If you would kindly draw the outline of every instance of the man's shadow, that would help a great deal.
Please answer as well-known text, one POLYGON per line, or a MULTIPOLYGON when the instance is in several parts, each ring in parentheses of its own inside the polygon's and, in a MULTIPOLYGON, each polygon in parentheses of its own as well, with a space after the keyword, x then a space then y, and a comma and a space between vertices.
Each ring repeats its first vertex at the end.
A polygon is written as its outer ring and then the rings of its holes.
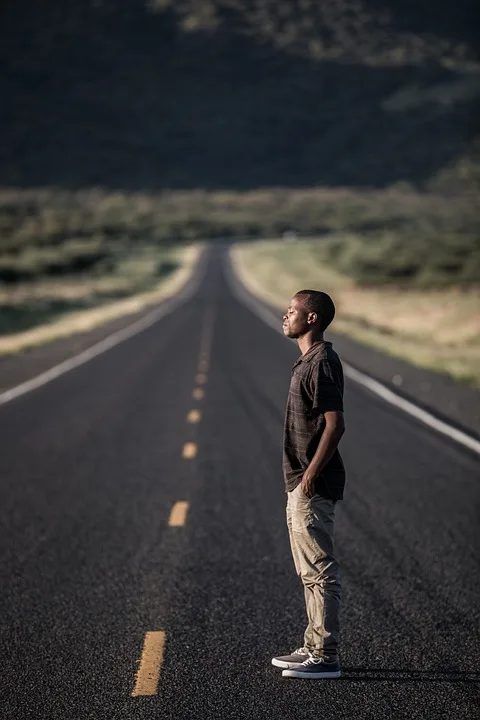
POLYGON ((453 683, 480 683, 480 672, 474 671, 457 671, 413 670, 406 670, 402 668, 395 669, 356 667, 342 667, 342 680, 368 682, 377 681, 392 681, 398 683, 426 683, 430 682, 453 683))

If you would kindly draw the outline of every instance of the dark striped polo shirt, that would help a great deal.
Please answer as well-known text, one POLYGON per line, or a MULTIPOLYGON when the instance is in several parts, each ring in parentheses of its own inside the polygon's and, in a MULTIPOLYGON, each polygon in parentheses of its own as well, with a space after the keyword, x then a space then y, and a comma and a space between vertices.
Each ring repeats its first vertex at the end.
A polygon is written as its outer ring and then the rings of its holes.
MULTIPOLYGON (((302 356, 297 360, 293 367, 285 418, 283 464, 285 482, 287 492, 292 491, 300 482, 304 473, 315 453, 325 426, 324 413, 328 411, 343 411, 343 402, 344 380, 341 362, 330 342, 322 341, 316 343, 302 356)), ((335 500, 342 499, 345 482, 345 470, 340 453, 337 449, 315 482, 315 491, 322 496, 335 500)))

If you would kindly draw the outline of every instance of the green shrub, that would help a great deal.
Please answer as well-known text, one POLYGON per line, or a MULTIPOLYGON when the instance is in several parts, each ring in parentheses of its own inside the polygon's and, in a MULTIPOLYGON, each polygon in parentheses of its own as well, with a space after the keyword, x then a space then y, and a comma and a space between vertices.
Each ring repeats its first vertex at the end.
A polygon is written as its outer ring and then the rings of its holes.
POLYGON ((472 284, 480 282, 480 240, 478 236, 463 236, 457 237, 447 236, 414 238, 409 235, 377 234, 371 236, 339 235, 323 239, 318 243, 317 252, 324 261, 350 277, 360 284, 367 285, 393 284, 403 286, 440 287, 455 284, 472 284))
POLYGON ((422 286, 480 283, 478 268, 480 224, 475 198, 454 196, 449 197, 392 188, 384 191, 362 191, 322 188, 296 190, 283 188, 241 192, 176 191, 155 193, 124 193, 95 190, 74 192, 48 190, 38 191, 0 191, 0 282, 11 283, 59 274, 111 273, 122 256, 155 243, 161 246, 207 239, 278 237, 291 230, 302 236, 320 236, 316 248, 323 260, 363 285, 387 283, 422 286))

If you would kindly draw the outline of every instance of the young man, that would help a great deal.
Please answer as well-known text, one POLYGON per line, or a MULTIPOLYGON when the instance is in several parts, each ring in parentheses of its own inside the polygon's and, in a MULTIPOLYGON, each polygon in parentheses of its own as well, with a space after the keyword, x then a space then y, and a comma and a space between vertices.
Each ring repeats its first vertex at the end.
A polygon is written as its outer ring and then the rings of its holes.
POLYGON ((324 332, 334 318, 336 308, 328 294, 319 291, 301 290, 293 297, 283 320, 283 330, 286 337, 296 339, 302 355, 294 365, 288 397, 285 420, 283 465, 287 494, 287 523, 295 568, 303 583, 308 623, 304 636, 303 646, 289 655, 272 658, 272 664, 283 669, 282 676, 315 679, 341 677, 338 655, 339 629, 339 612, 341 592, 338 563, 334 551, 334 519, 336 502, 343 497, 345 470, 337 447, 345 429, 343 411, 343 390, 344 386, 342 365, 330 342, 324 341, 324 332))

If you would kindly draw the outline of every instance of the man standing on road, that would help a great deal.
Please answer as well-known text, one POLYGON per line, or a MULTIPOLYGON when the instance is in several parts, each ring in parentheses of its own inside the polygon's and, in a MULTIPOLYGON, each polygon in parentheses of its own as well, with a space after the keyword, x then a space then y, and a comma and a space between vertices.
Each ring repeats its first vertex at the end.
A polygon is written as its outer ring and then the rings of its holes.
POLYGON ((335 308, 332 299, 323 291, 301 290, 293 297, 283 320, 283 330, 286 337, 296 339, 302 355, 294 365, 288 397, 285 421, 283 465, 287 494, 287 524, 295 568, 303 583, 308 623, 304 636, 303 646, 289 655, 272 658, 272 664, 283 669, 282 676, 315 679, 341 677, 338 655, 339 631, 339 612, 341 592, 339 569, 334 550, 334 519, 336 502, 342 498, 345 482, 345 472, 338 445, 345 430, 343 412, 343 373, 341 361, 329 342, 324 341, 324 332, 334 318, 335 308))

